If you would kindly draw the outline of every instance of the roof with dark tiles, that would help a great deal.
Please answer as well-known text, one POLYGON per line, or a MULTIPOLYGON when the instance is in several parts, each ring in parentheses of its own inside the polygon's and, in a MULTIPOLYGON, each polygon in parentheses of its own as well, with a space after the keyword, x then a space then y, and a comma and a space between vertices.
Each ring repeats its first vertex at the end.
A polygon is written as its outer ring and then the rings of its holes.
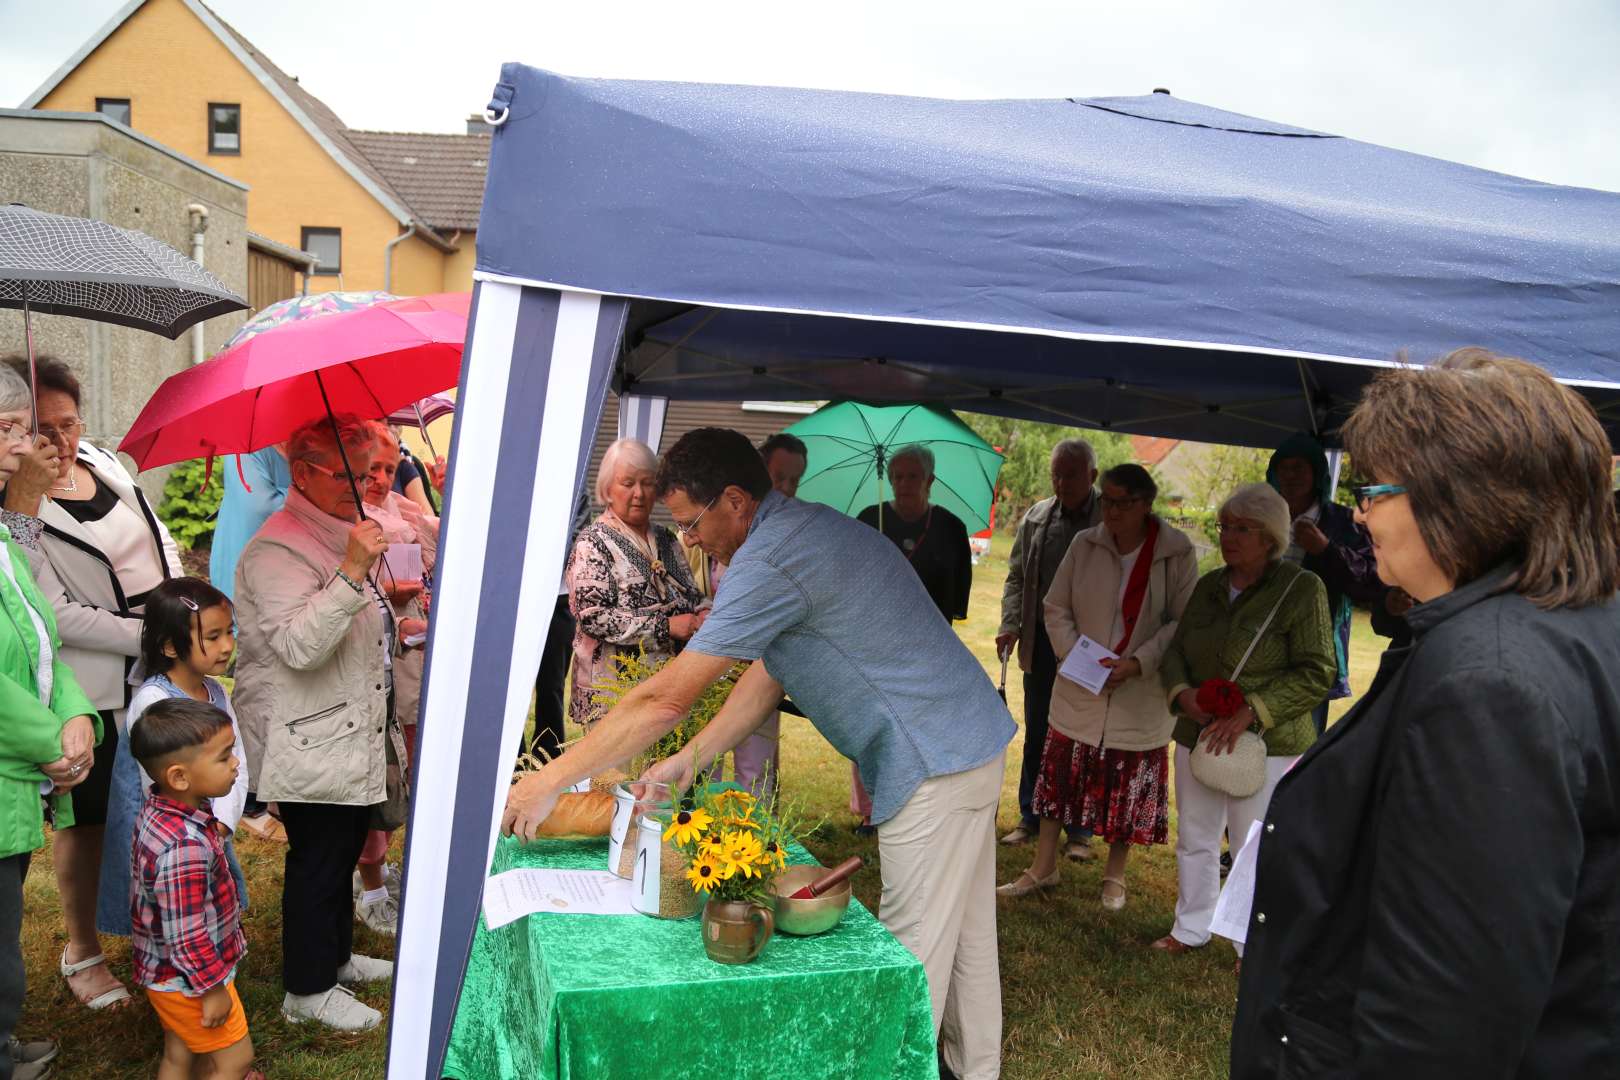
POLYGON ((349 130, 347 135, 391 185, 436 230, 444 234, 477 230, 491 143, 489 134, 453 134, 386 132, 349 130))

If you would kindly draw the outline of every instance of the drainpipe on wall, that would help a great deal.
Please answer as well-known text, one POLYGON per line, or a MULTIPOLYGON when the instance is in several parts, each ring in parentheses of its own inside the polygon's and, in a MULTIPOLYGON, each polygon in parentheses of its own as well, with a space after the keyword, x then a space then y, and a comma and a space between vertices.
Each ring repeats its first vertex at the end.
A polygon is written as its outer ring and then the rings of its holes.
MULTIPOLYGON (((191 258, 199 266, 204 266, 204 236, 208 223, 209 211, 205 205, 194 203, 186 207, 192 233, 192 249, 191 258)), ((194 366, 204 362, 206 351, 204 336, 204 322, 199 322, 192 331, 192 362, 194 366)))
POLYGON ((392 275, 394 251, 397 246, 418 232, 416 223, 411 223, 406 231, 390 241, 385 246, 385 271, 384 292, 392 292, 392 275))

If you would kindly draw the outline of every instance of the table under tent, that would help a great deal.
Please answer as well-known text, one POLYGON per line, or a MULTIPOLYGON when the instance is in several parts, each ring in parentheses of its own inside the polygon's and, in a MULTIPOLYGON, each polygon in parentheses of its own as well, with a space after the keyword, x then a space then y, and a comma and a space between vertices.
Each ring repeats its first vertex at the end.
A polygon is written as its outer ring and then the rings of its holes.
POLYGON ((608 390, 667 398, 907 401, 1131 433, 1266 447, 1301 429, 1329 442, 1369 378, 1403 352, 1420 362, 1467 344, 1533 359, 1589 396, 1614 435, 1620 415, 1620 194, 1548 185, 1197 105, 1171 96, 1018 101, 953 101, 792 89, 572 79, 509 63, 489 105, 494 134, 480 228, 473 316, 463 367, 407 853, 407 882, 391 1018, 389 1077, 439 1077, 507 787, 564 561, 571 511, 608 390))

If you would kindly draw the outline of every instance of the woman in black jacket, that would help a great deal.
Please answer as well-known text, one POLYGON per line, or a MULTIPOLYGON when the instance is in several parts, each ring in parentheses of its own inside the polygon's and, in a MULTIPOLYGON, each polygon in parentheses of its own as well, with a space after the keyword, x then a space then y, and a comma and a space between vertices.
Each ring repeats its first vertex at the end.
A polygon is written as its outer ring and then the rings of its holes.
POLYGON ((1387 651, 1369 693, 1277 784, 1263 830, 1231 1051, 1234 1080, 1267 1077, 1579 1077, 1620 1075, 1620 609, 1614 597, 1620 581, 1609 442, 1586 401, 1530 365, 1470 348, 1426 369, 1398 368, 1377 379, 1342 432, 1357 469, 1378 482, 1358 489, 1358 520, 1369 530, 1383 581, 1411 593, 1413 642, 1387 651))

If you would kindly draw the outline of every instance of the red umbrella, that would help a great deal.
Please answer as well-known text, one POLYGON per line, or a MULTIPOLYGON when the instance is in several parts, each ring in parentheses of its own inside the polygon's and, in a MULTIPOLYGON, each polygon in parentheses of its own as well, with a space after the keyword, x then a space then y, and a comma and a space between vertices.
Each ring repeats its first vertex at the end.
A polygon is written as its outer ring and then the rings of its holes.
POLYGON ((290 322, 242 342, 202 364, 170 376, 155 392, 120 445, 142 469, 225 453, 247 453, 284 440, 305 423, 340 412, 380 420, 401 407, 454 386, 458 380, 470 298, 468 293, 449 293, 387 302, 321 318, 290 322))

